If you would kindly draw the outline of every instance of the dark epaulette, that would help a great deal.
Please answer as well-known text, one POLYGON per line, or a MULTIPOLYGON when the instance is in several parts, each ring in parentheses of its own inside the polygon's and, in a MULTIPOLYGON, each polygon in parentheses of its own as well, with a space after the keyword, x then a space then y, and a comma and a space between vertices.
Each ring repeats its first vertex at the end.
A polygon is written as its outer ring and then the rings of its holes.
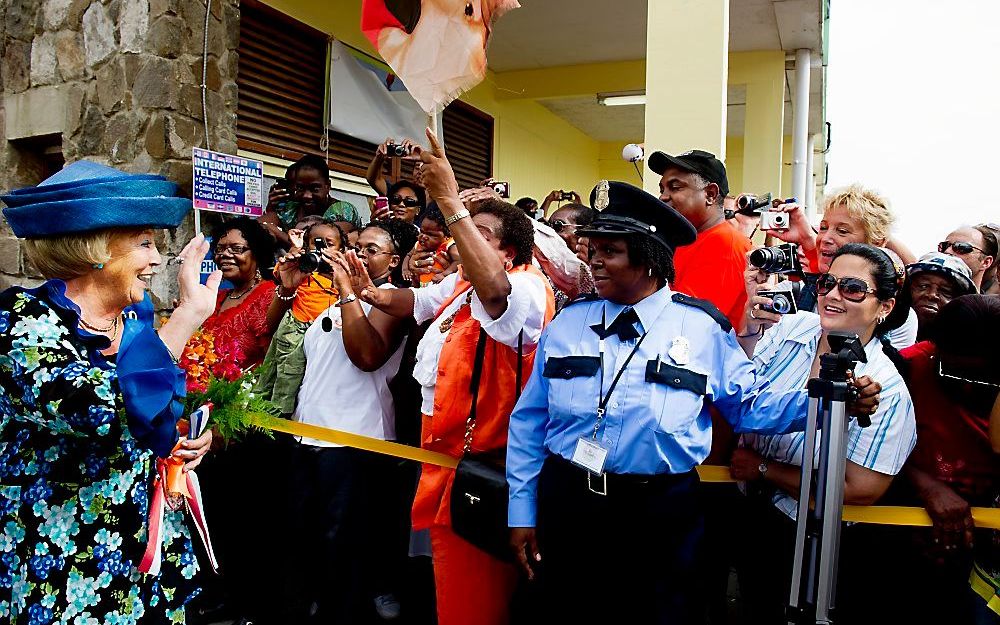
POLYGON ((695 298, 691 296, 681 293, 674 293, 672 296, 672 301, 681 304, 698 308, 705 312, 715 320, 727 334, 732 329, 732 325, 726 316, 709 300, 695 298))
POLYGON ((557 311, 557 315, 564 310, 569 307, 575 304, 583 302, 591 302, 599 300, 601 298, 595 293, 584 293, 579 295, 575 298, 565 303, 561 309, 557 311))

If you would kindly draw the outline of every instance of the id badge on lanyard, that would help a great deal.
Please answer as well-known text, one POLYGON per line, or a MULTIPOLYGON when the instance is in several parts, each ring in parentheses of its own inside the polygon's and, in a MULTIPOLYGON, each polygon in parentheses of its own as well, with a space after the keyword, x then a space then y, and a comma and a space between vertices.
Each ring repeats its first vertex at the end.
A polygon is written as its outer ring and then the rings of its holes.
MULTIPOLYGON (((596 423, 591 437, 579 436, 571 461, 594 475, 599 477, 603 475, 609 449, 603 445, 596 439, 605 414, 607 405, 614 390, 633 357, 637 352, 647 333, 643 333, 614 378, 610 387, 604 397, 599 399, 596 415, 596 423)), ((599 349, 601 365, 601 390, 603 390, 604 368, 604 338, 599 340, 599 349)))

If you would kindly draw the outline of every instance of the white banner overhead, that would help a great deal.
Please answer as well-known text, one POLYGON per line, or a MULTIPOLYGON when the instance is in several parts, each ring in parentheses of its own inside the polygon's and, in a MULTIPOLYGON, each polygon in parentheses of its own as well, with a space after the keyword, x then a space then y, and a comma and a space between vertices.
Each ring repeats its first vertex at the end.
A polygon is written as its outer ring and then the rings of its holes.
POLYGON ((331 41, 330 83, 330 129, 377 145, 389 137, 400 141, 408 138, 420 144, 426 143, 424 128, 430 125, 428 117, 405 88, 399 78, 382 67, 361 60, 339 41, 331 41))

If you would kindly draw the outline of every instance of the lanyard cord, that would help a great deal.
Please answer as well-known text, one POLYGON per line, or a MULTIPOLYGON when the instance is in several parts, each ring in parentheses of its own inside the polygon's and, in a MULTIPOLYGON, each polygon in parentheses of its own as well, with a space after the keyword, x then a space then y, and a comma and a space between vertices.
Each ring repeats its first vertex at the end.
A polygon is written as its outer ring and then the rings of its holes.
MULTIPOLYGON (((600 367, 600 382, 599 399, 597 411, 597 418, 592 437, 595 441, 599 430, 602 423, 606 408, 611 396, 628 365, 639 349, 643 341, 648 334, 647 329, 639 338, 636 344, 615 376, 606 394, 601 399, 600 394, 603 389, 604 377, 604 338, 599 339, 600 367)), ((602 311, 602 323, 606 328, 606 311, 602 311)))

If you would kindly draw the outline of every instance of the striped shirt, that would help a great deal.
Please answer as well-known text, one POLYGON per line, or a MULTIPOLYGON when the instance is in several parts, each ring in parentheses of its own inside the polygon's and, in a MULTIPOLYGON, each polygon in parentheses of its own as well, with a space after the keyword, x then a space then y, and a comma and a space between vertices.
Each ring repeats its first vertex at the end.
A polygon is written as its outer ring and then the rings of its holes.
MULTIPOLYGON (((880 473, 897 475, 916 443, 915 415, 909 393, 898 371, 883 351, 880 341, 874 338, 864 347, 868 363, 857 363, 855 376, 867 375, 882 385, 878 410, 871 418, 871 426, 862 429, 853 418, 849 422, 847 440, 847 459, 856 464, 880 473)), ((780 322, 768 330, 756 345, 753 358, 758 375, 769 380, 773 388, 802 388, 808 382, 822 332, 818 315, 808 312, 800 312, 794 315, 785 315, 780 322)), ((769 460, 801 466, 805 432, 781 435, 743 434, 739 446, 752 448, 769 460)), ((773 495, 774 505, 790 517, 795 518, 797 506, 796 498, 780 490, 773 495)), ((813 456, 818 463, 820 432, 813 456)))

